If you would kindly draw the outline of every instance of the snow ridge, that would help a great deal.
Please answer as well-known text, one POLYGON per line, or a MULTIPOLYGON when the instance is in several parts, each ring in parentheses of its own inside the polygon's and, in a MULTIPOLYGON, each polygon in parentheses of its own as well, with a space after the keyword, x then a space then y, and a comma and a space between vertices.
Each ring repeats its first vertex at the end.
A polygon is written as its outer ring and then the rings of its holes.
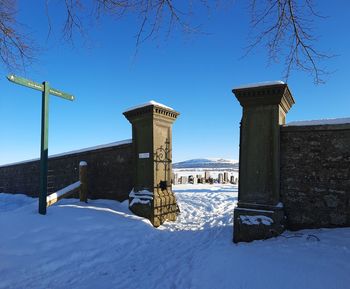
MULTIPOLYGON (((126 139, 128 140, 124 140, 96 146, 80 149, 66 152, 52 155, 49 155, 49 158, 54 158, 68 155, 86 152, 90 151, 95 150, 112 147, 126 144, 130 144, 132 143, 132 139, 126 139)), ((35 158, 37 159, 32 159, 23 161, 0 165, 0 167, 3 167, 8 166, 21 164, 40 160, 40 158, 35 158)))
POLYGON ((124 111, 124 113, 140 108, 152 105, 162 107, 169 110, 173 110, 174 112, 174 109, 163 104, 157 102, 153 100, 149 101, 145 103, 131 107, 124 111))
POLYGON ((298 121, 294 121, 286 124, 286 126, 303 126, 322 125, 343 124, 345 124, 350 123, 350 118, 334 118, 332 119, 326 119, 314 120, 298 121))
POLYGON ((239 86, 238 86, 233 89, 241 89, 252 88, 271 85, 285 84, 286 83, 280 80, 276 80, 278 81, 269 81, 253 83, 239 86))

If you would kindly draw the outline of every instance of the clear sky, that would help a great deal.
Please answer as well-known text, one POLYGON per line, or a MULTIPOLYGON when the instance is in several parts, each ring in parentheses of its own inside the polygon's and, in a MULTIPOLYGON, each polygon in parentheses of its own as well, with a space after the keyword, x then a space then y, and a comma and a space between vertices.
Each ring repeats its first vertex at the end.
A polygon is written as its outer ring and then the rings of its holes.
MULTIPOLYGON (((181 113, 173 128, 173 162, 195 158, 210 157, 238 159, 239 127, 241 108, 231 91, 233 87, 248 83, 283 79, 283 64, 268 64, 264 47, 243 59, 244 47, 248 44, 249 16, 243 1, 236 1, 234 5, 207 13, 202 11, 194 17, 194 22, 202 23, 202 30, 208 33, 188 36, 175 29, 168 39, 160 38, 144 43, 135 58, 135 37, 141 22, 131 16, 117 21, 107 17, 89 29, 87 39, 76 38, 74 46, 63 42, 59 33, 60 13, 52 12, 53 31, 47 41, 48 27, 43 1, 19 1, 20 21, 26 24, 32 35, 45 49, 40 52, 36 63, 20 75, 38 82, 46 80, 54 87, 76 95, 76 101, 70 102, 54 97, 50 97, 49 155, 131 138, 131 126, 121 113, 129 107, 153 100, 174 108, 181 113)), ((339 55, 326 63, 329 70, 334 72, 327 77, 327 84, 315 86, 311 77, 304 73, 295 71, 287 82, 297 103, 287 115, 287 121, 345 117, 350 117, 350 99, 347 85, 350 80, 350 39, 348 35, 350 2, 341 0, 330 6, 329 1, 318 1, 318 12, 329 17, 317 24, 318 45, 322 49, 339 55)), ((40 157, 40 125, 41 93, 9 82, 5 76, 10 72, 2 67, 0 81, 0 164, 40 157)))

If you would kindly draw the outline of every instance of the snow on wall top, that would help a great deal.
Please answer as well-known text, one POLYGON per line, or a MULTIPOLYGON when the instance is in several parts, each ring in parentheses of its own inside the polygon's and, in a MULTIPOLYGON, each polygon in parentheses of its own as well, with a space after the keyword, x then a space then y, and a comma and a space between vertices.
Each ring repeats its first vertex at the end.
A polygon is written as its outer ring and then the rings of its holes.
MULTIPOLYGON (((127 144, 132 143, 132 139, 127 139, 129 140, 126 140, 114 142, 107 144, 90 147, 78 150, 71 151, 53 155, 50 155, 49 158, 54 158, 69 155, 73 154, 86 152, 94 150, 100 149, 127 144)), ((0 165, 0 167, 10 166, 11 165, 16 165, 39 160, 39 158, 35 158, 37 159, 32 159, 23 161, 0 165)))
POLYGON ((153 105, 165 108, 170 110, 174 110, 174 109, 165 105, 159 103, 153 100, 152 100, 148 102, 146 102, 146 103, 131 107, 124 111, 124 113, 130 111, 134 110, 135 109, 145 107, 151 105, 153 105))
POLYGON ((252 88, 257 87, 271 85, 284 84, 286 83, 280 80, 276 80, 278 81, 270 81, 254 83, 243 85, 233 88, 236 89, 241 89, 252 88))
POLYGON ((303 126, 320 125, 324 125, 341 124, 345 124, 350 123, 350 118, 336 118, 334 119, 325 119, 315 120, 301 121, 297 121, 291 122, 286 124, 286 126, 303 126))

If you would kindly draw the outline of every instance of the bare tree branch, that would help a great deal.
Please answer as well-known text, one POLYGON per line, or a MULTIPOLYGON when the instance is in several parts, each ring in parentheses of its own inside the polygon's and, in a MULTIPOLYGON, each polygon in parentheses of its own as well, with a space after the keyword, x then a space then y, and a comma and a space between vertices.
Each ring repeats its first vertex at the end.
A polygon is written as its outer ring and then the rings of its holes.
POLYGON ((84 25, 81 20, 79 14, 83 10, 83 6, 80 0, 64 0, 65 2, 66 14, 67 12, 65 24, 63 30, 63 35, 65 39, 72 42, 73 40, 73 35, 75 30, 78 30, 81 35, 83 36, 85 35, 84 30, 84 25))
POLYGON ((49 11, 49 0, 46 0, 45 3, 45 11, 48 22, 48 26, 47 41, 50 37, 52 28, 51 22, 51 19, 49 11))
POLYGON ((324 60, 335 56, 318 51, 315 47, 316 38, 314 37, 313 24, 313 17, 324 18, 317 13, 314 8, 315 6, 311 0, 295 1, 297 0, 265 0, 263 5, 252 0, 251 4, 252 14, 251 26, 257 32, 251 43, 247 48, 247 54, 261 44, 267 45, 268 56, 270 60, 278 62, 280 58, 284 58, 285 66, 284 76, 287 81, 293 69, 299 69, 312 75, 315 83, 318 84, 325 82, 323 78, 328 72, 321 67, 320 63, 324 60))
POLYGON ((17 22, 16 17, 16 4, 15 0, 0 0, 0 57, 3 63, 8 69, 12 70, 16 70, 25 67, 32 62, 33 58, 33 53, 34 47, 32 41, 25 34, 21 34, 21 25, 17 22))
MULTIPOLYGON (((317 13, 313 0, 250 0, 251 14, 251 26, 255 34, 252 41, 246 50, 247 54, 264 44, 267 48, 267 56, 269 61, 279 62, 283 58, 285 67, 284 76, 287 80, 292 71, 296 69, 304 71, 312 75, 315 83, 323 83, 326 72, 320 65, 322 61, 333 56, 319 51, 315 45, 316 40, 313 28, 315 18, 325 18, 317 13)), ((183 33, 201 33, 200 28, 192 24, 195 10, 202 7, 209 11, 215 9, 221 2, 230 3, 234 0, 188 0, 187 2, 170 0, 62 0, 65 17, 63 24, 62 35, 66 41, 73 42, 77 34, 85 37, 87 25, 87 21, 97 21, 102 17, 107 15, 119 18, 128 13, 137 16, 139 20, 139 27, 136 31, 135 39, 136 53, 140 45, 151 38, 162 36, 168 37, 175 28, 180 28, 183 33)), ((7 67, 21 66, 32 61, 33 44, 26 34, 20 33, 21 29, 16 17, 16 0, 0 0, 0 58, 7 67)), ((45 0, 45 8, 48 21, 48 38, 50 35, 52 26, 49 11, 50 0, 45 0)))

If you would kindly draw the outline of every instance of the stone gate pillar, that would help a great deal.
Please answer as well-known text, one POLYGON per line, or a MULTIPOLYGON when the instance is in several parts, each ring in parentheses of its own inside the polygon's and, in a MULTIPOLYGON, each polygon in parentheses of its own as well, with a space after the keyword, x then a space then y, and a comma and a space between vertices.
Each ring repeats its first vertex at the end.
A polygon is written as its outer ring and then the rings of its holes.
POLYGON ((129 207, 135 214, 149 219, 155 227, 159 226, 166 220, 176 220, 176 216, 179 211, 171 186, 172 170, 172 125, 179 113, 168 107, 152 101, 145 104, 126 111, 123 114, 132 125, 132 133, 135 169, 134 174, 134 188, 129 197, 129 207))
POLYGON ((243 108, 243 114, 241 122, 240 133, 239 186, 238 200, 238 204, 234 211, 234 242, 249 241, 260 239, 264 239, 278 235, 284 230, 284 214, 283 205, 280 201, 280 152, 279 148, 280 140, 280 125, 285 123, 286 114, 295 102, 287 85, 282 82, 272 82, 268 84, 247 86, 233 89, 233 92, 243 108))

